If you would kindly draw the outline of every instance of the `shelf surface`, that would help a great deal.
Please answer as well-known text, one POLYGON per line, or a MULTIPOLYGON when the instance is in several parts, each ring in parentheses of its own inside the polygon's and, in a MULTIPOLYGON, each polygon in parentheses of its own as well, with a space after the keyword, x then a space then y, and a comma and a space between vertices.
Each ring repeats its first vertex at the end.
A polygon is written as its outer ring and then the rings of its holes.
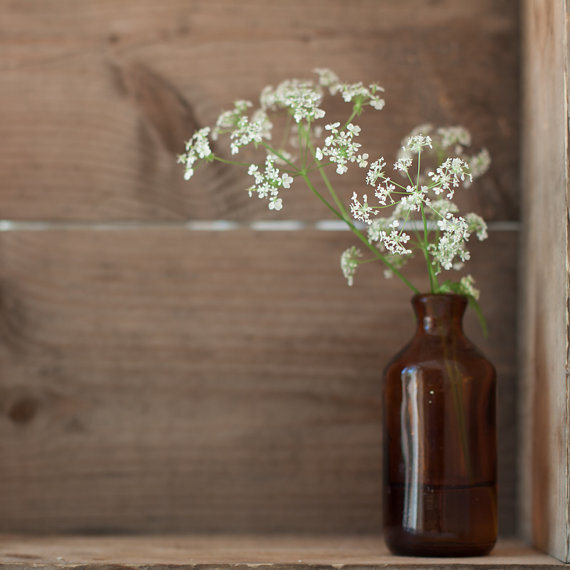
POLYGON ((381 538, 371 537, 243 536, 213 536, 209 535, 175 536, 52 536, 34 537, 4 534, 0 539, 0 568, 124 568, 158 570, 163 568, 212 569, 262 569, 284 570, 316 568, 320 570, 400 568, 540 568, 566 566, 552 557, 542 554, 518 541, 501 540, 489 556, 473 558, 424 558, 396 557, 389 554, 381 538))

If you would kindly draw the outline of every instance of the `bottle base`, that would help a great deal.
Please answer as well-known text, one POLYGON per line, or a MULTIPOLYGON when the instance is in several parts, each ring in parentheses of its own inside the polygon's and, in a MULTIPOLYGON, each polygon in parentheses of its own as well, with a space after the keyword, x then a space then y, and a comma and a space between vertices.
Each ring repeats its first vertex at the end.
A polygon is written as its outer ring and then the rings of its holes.
POLYGON ((487 555, 491 552, 495 545, 496 541, 480 543, 465 541, 451 537, 447 537, 413 534, 402 531, 386 531, 385 536, 385 541, 391 553, 395 555, 405 556, 426 557, 474 557, 487 555))

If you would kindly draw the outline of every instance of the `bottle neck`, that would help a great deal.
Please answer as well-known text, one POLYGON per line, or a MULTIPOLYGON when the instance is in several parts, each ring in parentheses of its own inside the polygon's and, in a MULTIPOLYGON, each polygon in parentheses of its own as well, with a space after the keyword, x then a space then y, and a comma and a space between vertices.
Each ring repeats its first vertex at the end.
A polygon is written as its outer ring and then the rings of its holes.
POLYGON ((418 328, 418 334, 424 334, 442 336, 448 336, 454 334, 463 335, 462 323, 463 316, 467 305, 467 298, 461 295, 451 294, 419 294, 412 297, 412 305, 416 316, 418 328))

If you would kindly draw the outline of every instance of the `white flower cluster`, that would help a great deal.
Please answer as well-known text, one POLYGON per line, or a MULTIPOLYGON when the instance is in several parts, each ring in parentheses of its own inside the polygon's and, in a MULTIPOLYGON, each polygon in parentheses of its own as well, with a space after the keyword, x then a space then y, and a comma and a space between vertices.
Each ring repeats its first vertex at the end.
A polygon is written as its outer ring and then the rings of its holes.
POLYGON ((346 250, 341 254, 341 258, 340 263, 343 274, 346 279, 349 286, 353 286, 353 280, 355 272, 359 262, 358 258, 362 257, 362 254, 359 249, 353 246, 346 250))
POLYGON ((447 192, 447 198, 452 200, 456 188, 463 182, 467 180, 470 184, 472 177, 468 164, 460 158, 456 157, 450 157, 443 162, 440 166, 438 166, 435 172, 431 171, 428 174, 434 183, 433 190, 434 194, 438 195, 443 192, 447 192))
POLYGON ((348 171, 348 163, 357 163, 359 167, 365 168, 367 165, 368 154, 357 154, 361 146, 360 143, 355 142, 354 138, 360 134, 360 127, 351 123, 347 124, 344 129, 339 130, 340 122, 329 124, 324 128, 332 133, 324 140, 324 146, 316 149, 315 153, 315 157, 319 162, 326 156, 330 162, 336 164, 336 172, 341 175, 348 171))
POLYGON ((374 83, 369 85, 369 87, 364 86, 361 82, 350 84, 339 84, 337 88, 345 102, 355 102, 360 109, 363 105, 367 104, 377 110, 382 110, 385 105, 385 100, 379 95, 384 91, 382 87, 374 83))
POLYGON ((248 145, 253 142, 257 145, 264 139, 268 139, 268 126, 264 113, 259 113, 250 119, 246 115, 240 118, 235 128, 230 135, 230 146, 232 154, 237 154, 241 148, 248 145))
POLYGON ((261 94, 260 101, 262 109, 267 110, 287 109, 294 119, 296 123, 300 123, 304 121, 312 122, 325 116, 325 111, 318 106, 322 103, 323 94, 322 89, 312 81, 308 81, 295 79, 291 79, 283 82, 275 88, 268 86, 264 88, 261 94))
POLYGON ((338 76, 333 72, 329 69, 323 68, 316 68, 314 71, 318 76, 319 85, 328 89, 331 95, 335 95, 339 91, 340 87, 340 82, 338 76))
POLYGON ((462 151, 462 147, 468 147, 471 143, 471 135, 468 130, 461 126, 451 126, 447 127, 442 127, 436 130, 440 138, 442 148, 447 149, 453 147, 453 152, 459 155, 462 151))
POLYGON ((265 168, 262 172, 256 164, 249 165, 248 174, 254 178, 255 182, 248 190, 250 197, 255 193, 260 199, 268 198, 269 202, 268 206, 270 210, 282 210, 282 199, 278 197, 280 188, 288 189, 293 181, 292 177, 286 173, 281 174, 279 170, 275 165, 275 156, 267 155, 265 163, 265 168))
MULTIPOLYGON (((415 253, 421 251, 426 259, 432 292, 459 291, 476 298, 478 294, 471 276, 463 277, 460 281, 439 283, 437 277, 440 272, 460 268, 469 258, 467 243, 473 234, 482 240, 488 236, 484 219, 473 213, 460 216, 458 207, 451 201, 460 186, 466 187, 490 168, 490 155, 485 149, 473 156, 467 152, 472 140, 469 131, 459 126, 436 128, 428 124, 415 128, 402 143, 393 166, 396 175, 388 176, 383 156, 369 163, 369 157, 358 140, 362 128, 353 122, 366 106, 380 111, 384 107, 383 90, 378 84, 344 83, 329 69, 318 68, 314 80, 290 79, 262 89, 258 105, 243 99, 235 101, 233 108, 220 114, 213 128, 205 127, 193 134, 178 161, 185 165, 185 179, 191 178, 199 161, 214 161, 245 166, 253 181, 247 193, 266 200, 270 210, 282 210, 281 190, 290 188, 294 178, 302 178, 312 192, 334 212, 385 265, 385 274, 397 274, 412 290, 416 290, 399 270, 415 253), (367 169, 366 182, 373 190, 373 196, 354 194, 347 209, 324 171, 331 166, 341 176, 353 165, 367 169), (325 116, 323 100, 326 93, 339 97, 352 107, 345 121, 321 121, 325 116), (227 155, 238 155, 246 147, 263 150, 263 159, 238 163, 227 155), (213 152, 210 141, 224 135, 230 148, 223 157, 213 152), (280 111, 288 114, 291 120, 272 122, 273 114, 280 111), (322 194, 313 177, 321 178, 331 197, 322 194), (348 209, 356 221, 365 224, 367 230, 364 234, 357 225, 350 221, 348 209), (277 145, 271 142, 274 131, 279 133, 277 145)), ((367 261, 355 246, 341 254, 341 267, 349 285, 353 284, 356 268, 367 261)))
POLYGON ((471 144, 471 135, 468 130, 461 126, 451 126, 435 128, 430 124, 423 124, 414 128, 402 142, 403 145, 398 154, 398 159, 403 158, 408 159, 413 157, 405 143, 411 137, 418 135, 430 138, 431 142, 430 149, 432 149, 434 156, 453 154, 458 158, 462 159, 468 166, 468 171, 472 178, 471 180, 466 178, 462 182, 463 187, 469 187, 473 180, 483 175, 489 169, 491 162, 490 155, 487 149, 483 149, 477 154, 473 155, 469 155, 467 151, 471 144))
MULTIPOLYGON (((354 192, 350 205, 351 213, 354 219, 368 225, 367 239, 388 255, 391 265, 398 268, 404 265, 406 258, 412 257, 414 249, 410 247, 412 236, 406 227, 429 230, 431 237, 430 243, 423 246, 430 257, 435 276, 444 270, 460 269, 470 256, 466 244, 473 233, 482 241, 488 236, 485 221, 478 214, 470 213, 463 217, 458 215, 458 207, 451 200, 457 187, 470 183, 472 179, 471 168, 465 160, 457 157, 449 157, 433 170, 419 174, 414 183, 409 173, 414 162, 422 153, 431 151, 433 142, 431 137, 417 131, 411 134, 405 142, 394 165, 394 170, 405 173, 410 183, 405 186, 392 180, 385 173, 386 162, 383 157, 371 163, 366 178, 367 183, 374 188, 378 203, 373 206, 365 193, 361 198, 354 192), (379 213, 389 207, 391 215, 379 217, 379 213), (445 192, 445 198, 438 197, 445 192)), ((449 131, 437 130, 438 136, 443 137, 448 146, 470 142, 470 136, 465 129, 457 127, 449 131)), ((471 277, 457 286, 476 298, 476 291, 471 277)), ((388 269, 387 275, 393 273, 388 269)))
MULTIPOLYGON (((470 169, 470 173, 473 179, 477 178, 481 176, 487 172, 490 166, 491 162, 491 158, 489 153, 487 149, 482 149, 478 154, 468 157, 467 161, 470 169)), ((471 184, 470 183, 464 184, 466 187, 471 184)))
POLYGON ((330 164, 334 165, 338 174, 344 174, 352 162, 364 169, 367 165, 368 154, 359 152, 361 145, 355 140, 360 132, 360 127, 352 122, 341 127, 339 122, 330 123, 325 128, 328 132, 324 142, 319 144, 312 141, 320 139, 324 131, 318 121, 326 116, 321 104, 326 91, 331 95, 340 95, 344 101, 352 103, 353 117, 360 113, 365 104, 379 110, 385 106, 381 95, 384 89, 373 83, 367 87, 360 83, 341 83, 337 75, 328 69, 319 68, 314 70, 317 78, 313 80, 290 79, 282 82, 275 87, 267 86, 261 91, 258 109, 251 101, 243 99, 235 101, 232 109, 223 111, 219 116, 213 128, 206 127, 195 133, 186 145, 186 152, 178 158, 186 167, 184 177, 189 180, 193 175, 196 163, 200 160, 232 162, 226 158, 213 155, 208 139, 217 140, 223 135, 228 136, 231 155, 237 155, 246 146, 262 147, 269 158, 265 163, 265 170, 261 171, 261 165, 251 164, 248 172, 257 179, 249 193, 269 198, 269 209, 281 209, 282 203, 278 196, 279 188, 287 188, 292 174, 303 175, 312 167, 321 168, 330 164), (270 143, 274 126, 268 114, 284 110, 293 118, 294 124, 283 137, 296 152, 294 156, 287 148, 273 147, 270 143), (290 174, 275 176, 276 164, 286 165, 290 174), (296 161, 301 161, 300 166, 296 166, 296 161))
POLYGON ((465 295, 473 297, 476 300, 478 300, 480 295, 479 291, 474 287, 474 280, 471 275, 467 275, 462 277, 459 283, 459 292, 465 295))
POLYGON ((193 134, 190 140, 186 144, 185 148, 186 152, 178 157, 178 162, 185 165, 185 172, 184 177, 187 181, 194 175, 194 166, 197 160, 202 159, 206 159, 212 156, 212 152, 209 143, 208 139, 211 129, 208 127, 204 127, 193 134))
POLYGON ((212 137, 215 141, 222 133, 230 131, 235 127, 243 116, 245 116, 249 109, 253 106, 252 102, 245 100, 238 100, 234 102, 234 109, 223 111, 219 116, 216 122, 216 125, 212 132, 212 137))

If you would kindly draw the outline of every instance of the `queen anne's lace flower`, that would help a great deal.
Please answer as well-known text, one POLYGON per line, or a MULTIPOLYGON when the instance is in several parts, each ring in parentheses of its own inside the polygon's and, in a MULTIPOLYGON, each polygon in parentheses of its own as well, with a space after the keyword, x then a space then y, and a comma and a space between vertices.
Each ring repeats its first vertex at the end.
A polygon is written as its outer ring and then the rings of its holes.
POLYGON ((339 89, 342 97, 345 102, 355 102, 359 109, 360 109, 367 104, 377 110, 383 109, 385 105, 385 101, 380 95, 384 90, 382 87, 375 83, 370 84, 369 87, 365 87, 361 82, 350 84, 340 84, 339 89))
POLYGON ((241 116, 238 121, 234 129, 230 135, 230 146, 232 154, 237 154, 241 148, 251 143, 258 144, 269 137, 270 128, 266 120, 266 114, 262 112, 254 115, 251 119, 246 116, 241 116))
POLYGON ((423 134, 418 134, 410 137, 407 142, 406 149, 411 153, 421 153, 424 147, 432 148, 432 141, 431 137, 422 135, 423 134))
POLYGON ((216 125, 212 132, 212 138, 216 141, 220 134, 232 129, 237 126, 240 120, 253 105, 250 101, 244 100, 238 100, 234 102, 234 109, 223 111, 219 116, 216 122, 216 125))
POLYGON ((471 136, 468 130, 461 126, 451 126, 449 127, 442 127, 437 129, 437 133, 440 138, 440 144, 443 149, 454 147, 454 151, 457 155, 462 151, 461 147, 466 147, 471 145, 471 136))
POLYGON ((474 279, 471 275, 467 275, 462 277, 459 284, 460 286, 460 292, 465 295, 470 296, 478 301, 480 294, 479 290, 474 287, 474 279))
POLYGON ((319 78, 319 84, 324 87, 328 89, 331 95, 335 95, 340 90, 340 84, 338 76, 330 70, 325 68, 317 68, 313 71, 318 74, 319 78))
POLYGON ((359 262, 358 259, 362 257, 362 254, 359 249, 353 246, 343 252, 341 255, 340 263, 343 274, 346 279, 349 286, 353 286, 354 275, 359 262))
POLYGON ((282 82, 274 89, 271 87, 266 87, 262 92, 260 99, 261 107, 265 110, 286 109, 293 117, 297 124, 305 121, 311 122, 325 116, 325 111, 319 107, 323 97, 322 89, 318 85, 311 81, 293 79, 282 82))
MULTIPOLYGON (((469 157, 467 161, 469 166, 470 172, 472 179, 478 178, 487 172, 490 166, 491 162, 491 158, 488 150, 484 148, 477 154, 473 156, 469 157)), ((465 186, 469 185, 472 182, 469 180, 465 186)))
POLYGON ((358 199, 358 195, 354 191, 350 207, 352 215, 356 220, 364 222, 369 222, 371 214, 375 215, 376 213, 375 209, 368 204, 368 198, 365 193, 362 198, 362 203, 358 199))
POLYGON ((394 164, 394 169, 403 173, 407 174, 409 169, 412 164, 412 158, 402 157, 401 156, 394 164))
POLYGON ((336 170, 337 174, 344 174, 348 169, 348 164, 356 162, 362 169, 367 166, 368 153, 358 154, 361 144, 354 141, 354 138, 360 134, 360 127, 351 123, 347 124, 343 130, 339 130, 340 122, 329 124, 324 128, 332 133, 326 137, 323 146, 316 149, 315 158, 320 161, 326 156, 332 163, 337 165, 336 170))
POLYGON ((185 145, 186 153, 178 156, 178 162, 185 165, 185 172, 184 177, 187 181, 194 175, 194 165, 198 159, 206 159, 212 156, 212 152, 209 143, 208 137, 211 131, 210 127, 204 127, 193 134, 191 138, 185 145))
POLYGON ((452 199, 454 194, 454 190, 458 187, 460 183, 466 180, 471 181, 472 179, 469 166, 465 161, 456 157, 446 159, 436 170, 435 172, 431 171, 428 174, 434 184, 433 191, 437 195, 447 191, 447 198, 452 199))
POLYGON ((414 211, 416 212, 420 212, 421 208, 427 201, 427 187, 421 186, 423 187, 418 188, 411 186, 407 186, 407 194, 401 197, 398 205, 399 209, 410 212, 414 211))
POLYGON ((250 197, 255 193, 261 199, 267 198, 269 200, 268 207, 271 210, 282 210, 282 201, 279 197, 279 193, 280 189, 288 189, 293 181, 293 179, 288 173, 280 173, 279 169, 275 166, 275 157, 268 155, 265 161, 265 168, 262 172, 256 164, 249 165, 248 174, 254 178, 255 182, 248 190, 250 197))
POLYGON ((451 270, 456 257, 458 257, 463 263, 471 257, 465 246, 470 235, 467 222, 464 218, 459 216, 455 217, 449 212, 444 219, 436 222, 442 234, 436 244, 431 244, 430 249, 434 259, 444 270, 451 270))
POLYGON ((483 241, 488 237, 487 230, 487 225, 483 218, 478 215, 474 213, 469 213, 465 216, 468 226, 468 231, 471 233, 475 233, 479 241, 483 241))
POLYGON ((366 179, 366 183, 372 186, 376 186, 378 179, 384 177, 384 168, 386 167, 386 163, 383 157, 381 157, 372 163, 371 164, 367 173, 366 179))
MULTIPOLYGON (((186 152, 178 158, 185 167, 185 179, 192 177, 197 162, 219 160, 225 163, 240 164, 213 153, 209 141, 226 134, 233 156, 249 145, 263 148, 265 162, 246 164, 253 181, 247 192, 266 200, 270 210, 279 210, 284 206, 279 192, 290 187, 294 176, 305 179, 308 185, 367 245, 385 264, 387 277, 395 273, 409 284, 399 269, 420 250, 425 255, 433 292, 458 291, 475 298, 478 294, 469 275, 456 282, 448 280, 439 285, 436 277, 440 272, 460 268, 469 257, 467 242, 473 233, 481 240, 487 238, 487 228, 483 218, 472 213, 460 217, 458 208, 451 200, 459 186, 466 187, 489 168, 490 158, 486 149, 469 157, 465 152, 471 141, 470 133, 462 127, 454 126, 436 129, 430 124, 416 126, 403 141, 393 166, 398 175, 391 178, 386 173, 387 162, 382 156, 371 162, 358 141, 361 128, 352 122, 329 122, 323 129, 319 121, 325 117, 322 101, 324 94, 338 95, 352 107, 350 117, 358 116, 366 105, 380 110, 384 107, 383 90, 378 84, 344 83, 329 69, 317 68, 315 80, 292 79, 262 90, 258 109, 248 100, 235 101, 233 108, 221 113, 212 129, 206 127, 197 131, 186 144, 186 152), (324 170, 331 166, 343 175, 352 164, 367 169, 366 183, 374 192, 360 196, 354 191, 348 208, 343 205, 324 170), (277 145, 271 143, 273 127, 271 113, 284 110, 293 119, 285 123, 277 122, 275 129, 281 131, 277 145), (332 200, 321 194, 312 177, 320 174, 332 200), (347 219, 347 208, 354 219, 367 227, 365 233, 347 219)), ((357 247, 351 247, 341 255, 342 271, 351 286, 357 265, 366 262, 357 247)))

